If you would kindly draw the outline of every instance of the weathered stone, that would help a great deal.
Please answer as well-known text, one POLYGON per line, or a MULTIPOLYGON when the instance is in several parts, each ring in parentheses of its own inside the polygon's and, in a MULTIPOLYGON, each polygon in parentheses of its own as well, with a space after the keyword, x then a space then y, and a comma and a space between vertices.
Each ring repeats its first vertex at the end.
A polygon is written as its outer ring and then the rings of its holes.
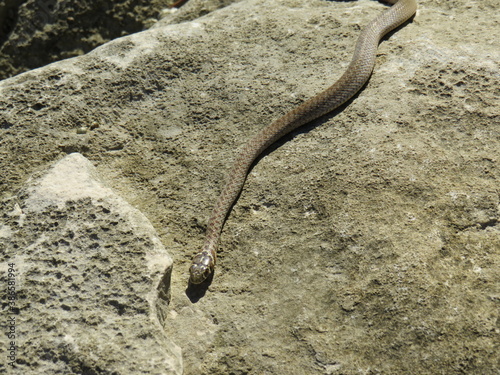
POLYGON ((91 163, 80 154, 74 153, 57 162, 49 171, 31 180, 15 199, 3 202, 3 209, 9 207, 13 210, 4 215, 0 237, 6 249, 7 263, 14 271, 17 288, 16 310, 9 311, 9 316, 16 316, 16 338, 18 362, 13 366, 3 363, 13 373, 31 374, 40 373, 89 373, 180 374, 182 367, 180 350, 165 334, 161 326, 168 306, 172 261, 147 218, 102 183, 91 163))
MULTIPOLYGON (((71 152, 78 151, 90 159, 118 192, 149 218, 164 244, 175 257, 176 266, 172 275, 172 296, 164 330, 182 349, 185 374, 267 373, 272 374, 496 374, 500 275, 500 216, 498 184, 500 177, 500 108, 498 104, 500 33, 496 0, 420 0, 416 18, 381 42, 374 72, 366 87, 341 111, 303 128, 279 143, 256 163, 224 229, 214 281, 203 298, 193 304, 185 295, 190 260, 203 243, 203 229, 237 149, 266 124, 333 83, 347 66, 360 28, 386 8, 377 1, 244 0, 189 22, 168 25, 170 16, 150 30, 112 41, 84 56, 65 61, 0 82, 0 184, 3 198, 14 195, 32 172, 71 152), (82 126, 89 130, 83 134, 76 134, 82 126)), ((0 232, 8 237, 14 230, 11 225, 0 232)))
POLYGON ((171 1, 167 0, 115 0, 111 2, 76 0, 0 0, 0 79, 4 79, 10 76, 51 63, 58 60, 81 55, 112 39, 143 30, 153 24, 171 1))

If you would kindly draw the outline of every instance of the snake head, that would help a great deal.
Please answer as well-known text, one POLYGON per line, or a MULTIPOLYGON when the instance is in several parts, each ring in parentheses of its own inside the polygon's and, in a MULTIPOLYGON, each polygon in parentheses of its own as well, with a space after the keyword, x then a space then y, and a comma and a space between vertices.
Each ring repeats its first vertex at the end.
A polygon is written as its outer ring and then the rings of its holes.
POLYGON ((206 280, 214 270, 215 263, 213 258, 211 254, 207 251, 202 251, 196 255, 193 259, 192 264, 189 270, 190 274, 190 282, 193 284, 199 284, 206 280))

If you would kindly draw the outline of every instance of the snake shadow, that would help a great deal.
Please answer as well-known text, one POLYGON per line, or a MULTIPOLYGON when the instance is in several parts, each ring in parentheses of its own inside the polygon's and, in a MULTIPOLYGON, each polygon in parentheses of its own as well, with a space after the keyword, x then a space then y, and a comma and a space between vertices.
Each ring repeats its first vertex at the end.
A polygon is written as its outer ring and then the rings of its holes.
POLYGON ((189 280, 188 285, 185 291, 186 295, 192 303, 198 302, 201 298, 205 296, 206 293, 214 278, 215 269, 209 276, 206 280, 199 284, 194 284, 189 280))

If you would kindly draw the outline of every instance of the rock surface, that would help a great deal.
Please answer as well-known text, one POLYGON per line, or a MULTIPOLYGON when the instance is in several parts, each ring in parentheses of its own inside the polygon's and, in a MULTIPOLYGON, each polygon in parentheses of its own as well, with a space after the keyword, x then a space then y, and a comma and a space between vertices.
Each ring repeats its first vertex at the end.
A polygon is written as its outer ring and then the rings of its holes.
POLYGON ((237 149, 260 128, 335 81, 347 66, 360 28, 385 8, 376 1, 341 2, 281 0, 244 0, 189 22, 174 24, 167 18, 150 30, 112 41, 84 56, 64 61, 0 82, 0 159, 5 168, 0 178, 4 200, 15 194, 31 173, 75 150, 84 154, 115 189, 148 217, 174 258, 171 302, 164 326, 167 336, 183 349, 184 374, 498 374, 500 255, 500 105, 498 99, 500 57, 497 0, 420 0, 417 17, 380 44, 375 70, 367 86, 345 109, 301 129, 270 149, 255 165, 224 229, 215 279, 204 296, 194 303, 185 295, 190 259, 202 245, 204 226, 237 149))
POLYGON ((0 79, 4 79, 13 75, 66 58, 81 55, 112 39, 143 30, 153 24, 171 2, 167 0, 125 0, 103 1, 61 0, 0 0, 0 79))
POLYGON ((7 251, 8 261, 2 264, 2 275, 7 273, 6 264, 12 270, 18 291, 15 310, 8 315, 17 317, 13 340, 18 347, 18 361, 14 367, 2 361, 2 368, 19 374, 98 373, 105 369, 106 373, 163 374, 182 374, 182 362, 180 349, 170 341, 161 329, 170 297, 169 292, 172 261, 148 220, 102 183, 90 162, 80 154, 73 153, 60 160, 45 174, 28 182, 15 199, 2 202, 3 215, 0 230, 0 238, 7 251))

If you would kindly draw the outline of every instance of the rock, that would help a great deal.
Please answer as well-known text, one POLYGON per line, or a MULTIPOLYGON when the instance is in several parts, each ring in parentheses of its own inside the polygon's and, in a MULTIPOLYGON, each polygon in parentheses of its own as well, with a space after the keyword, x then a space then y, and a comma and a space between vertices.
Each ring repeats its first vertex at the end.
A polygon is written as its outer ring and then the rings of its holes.
POLYGON ((4 202, 3 209, 10 205, 13 209, 4 219, 0 236, 7 250, 8 262, 17 286, 17 300, 9 316, 15 317, 15 335, 12 339, 18 347, 18 361, 13 367, 3 362, 11 373, 33 374, 38 373, 97 373, 102 371, 119 374, 182 374, 182 362, 180 350, 164 333, 162 325, 170 297, 170 278, 172 261, 147 218, 102 183, 91 163, 79 153, 73 153, 58 161, 48 172, 31 180, 21 191, 17 199, 4 202))
POLYGON ((104 43, 115 38, 143 30, 153 24, 171 2, 167 0, 155 0, 146 2, 141 0, 118 0, 111 2, 85 2, 73 0, 0 0, 0 64, 0 80, 16 74, 45 65, 51 62, 83 54, 104 43))
MULTIPOLYGON (((497 374, 500 244, 500 198, 498 194, 500 142, 498 15, 495 0, 420 1, 417 17, 389 36, 380 45, 373 75, 364 89, 346 107, 295 132, 274 146, 255 164, 224 228, 215 278, 204 296, 195 304, 185 294, 190 260, 202 244, 205 224, 237 149, 260 128, 333 83, 347 67, 360 28, 386 8, 377 1, 351 1, 243 0, 186 23, 173 24, 168 16, 152 29, 112 41, 86 55, 61 62, 0 82, 0 184, 4 200, 16 194, 29 175, 71 152, 80 152, 91 161, 119 193, 147 216, 175 260, 165 333, 182 348, 185 374, 234 373, 311 374, 497 374)), ((0 231, 5 236, 14 231, 11 226, 0 231)))
POLYGON ((164 12, 161 18, 161 23, 152 25, 152 27, 162 27, 168 24, 175 24, 193 20, 215 11, 238 0, 189 0, 184 3, 182 7, 168 10, 164 12))

